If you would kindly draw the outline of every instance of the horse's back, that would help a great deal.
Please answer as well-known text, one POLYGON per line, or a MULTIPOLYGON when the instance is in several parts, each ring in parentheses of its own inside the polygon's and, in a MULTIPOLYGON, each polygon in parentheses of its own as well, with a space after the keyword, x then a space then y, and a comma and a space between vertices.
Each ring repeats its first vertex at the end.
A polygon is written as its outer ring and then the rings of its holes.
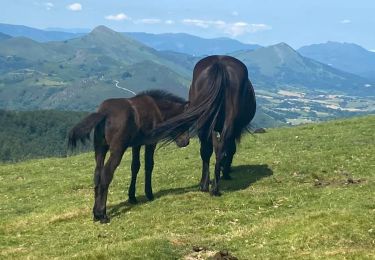
POLYGON ((234 127, 237 128, 235 135, 238 136, 244 127, 248 125, 254 116, 256 107, 254 91, 251 83, 248 78, 248 71, 245 65, 239 60, 231 56, 219 55, 214 55, 201 59, 196 65, 193 72, 193 81, 189 95, 190 100, 194 103, 198 103, 205 99, 205 96, 212 94, 207 91, 208 87, 211 83, 210 80, 217 80, 212 76, 220 77, 223 75, 214 74, 214 67, 217 66, 221 67, 221 73, 225 73, 224 100, 225 98, 224 105, 221 109, 215 129, 220 131, 227 120, 227 124, 235 124, 234 127))

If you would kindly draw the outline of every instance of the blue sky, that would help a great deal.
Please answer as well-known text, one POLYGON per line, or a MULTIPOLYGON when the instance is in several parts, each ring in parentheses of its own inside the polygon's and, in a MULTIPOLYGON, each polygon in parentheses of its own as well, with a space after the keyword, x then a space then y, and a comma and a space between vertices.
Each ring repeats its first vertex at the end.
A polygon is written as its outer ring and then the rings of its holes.
POLYGON ((78 0, 74 1, 58 0, 0 0, 0 23, 20 24, 43 29, 49 27, 72 28, 93 28, 99 25, 105 25, 117 31, 139 31, 155 33, 176 32, 184 32, 208 38, 225 36, 240 40, 244 42, 268 45, 280 42, 285 42, 296 48, 309 44, 329 41, 350 42, 357 43, 370 50, 375 50, 375 0, 315 0, 311 1, 299 0, 266 0, 260 1, 246 0, 193 0, 189 1, 181 0, 135 0, 131 1, 111 0, 78 0))

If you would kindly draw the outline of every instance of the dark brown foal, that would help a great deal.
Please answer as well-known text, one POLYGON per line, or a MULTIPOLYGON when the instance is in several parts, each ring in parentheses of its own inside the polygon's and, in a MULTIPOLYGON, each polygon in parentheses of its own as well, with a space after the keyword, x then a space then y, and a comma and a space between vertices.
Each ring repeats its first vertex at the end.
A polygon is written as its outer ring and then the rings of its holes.
MULTIPOLYGON (((109 186, 113 178, 114 172, 120 163, 123 155, 128 147, 132 147, 132 161, 131 168, 132 176, 128 194, 130 203, 136 203, 135 191, 137 175, 140 168, 140 150, 142 145, 145 145, 145 192, 146 196, 150 201, 154 198, 152 190, 151 179, 154 163, 154 152, 156 147, 156 143, 147 143, 148 133, 152 130, 160 123, 182 113, 187 108, 187 102, 183 99, 166 92, 156 90, 141 93, 134 97, 128 99, 124 98, 110 99, 104 101, 100 106, 97 112, 89 115, 74 127, 69 134, 69 145, 74 148, 78 140, 84 141, 84 139, 89 137, 91 130, 95 127, 94 136, 94 144, 96 165, 94 175, 95 197, 95 201, 93 209, 94 220, 103 223, 109 222, 109 218, 106 213, 106 205, 109 186), (111 154, 104 165, 105 158, 108 150, 111 154)), ((178 133, 173 137, 180 148, 188 145, 189 139, 187 133, 178 133)))

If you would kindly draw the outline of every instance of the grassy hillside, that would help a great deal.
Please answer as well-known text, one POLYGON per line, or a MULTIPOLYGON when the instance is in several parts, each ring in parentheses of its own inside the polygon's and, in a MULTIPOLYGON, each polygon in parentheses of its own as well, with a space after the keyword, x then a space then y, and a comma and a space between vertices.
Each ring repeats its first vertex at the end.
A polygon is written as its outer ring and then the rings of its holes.
POLYGON ((199 259, 197 255, 205 257, 224 248, 240 259, 328 258, 332 259, 355 258, 375 258, 375 167, 373 159, 375 152, 374 133, 375 115, 355 119, 271 130, 266 134, 244 136, 234 160, 233 180, 222 182, 223 197, 215 198, 197 191, 197 186, 200 176, 200 163, 197 141, 193 142, 188 148, 179 150, 172 145, 157 151, 153 182, 156 201, 146 202, 143 191, 143 172, 139 177, 137 192, 140 203, 134 207, 125 202, 130 174, 130 152, 126 153, 110 187, 109 206, 110 224, 104 225, 91 222, 91 209, 93 201, 92 174, 94 165, 93 154, 89 153, 62 159, 34 160, 17 164, 4 164, 0 166, 1 199, 0 240, 0 257, 5 258, 70 258, 173 259, 199 259), (193 253, 193 246, 207 248, 201 252, 193 253))

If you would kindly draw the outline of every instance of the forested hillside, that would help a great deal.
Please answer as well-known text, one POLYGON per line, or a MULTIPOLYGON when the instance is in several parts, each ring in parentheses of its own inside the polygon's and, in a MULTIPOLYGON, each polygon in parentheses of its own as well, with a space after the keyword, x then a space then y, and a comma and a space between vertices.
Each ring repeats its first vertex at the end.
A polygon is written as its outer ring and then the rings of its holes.
POLYGON ((35 158, 58 156, 66 156, 67 152, 67 144, 66 139, 67 133, 71 127, 79 121, 87 112, 69 112, 48 110, 46 111, 8 111, 0 110, 0 138, 1 142, 0 153, 0 161, 17 161, 22 159, 35 158))

